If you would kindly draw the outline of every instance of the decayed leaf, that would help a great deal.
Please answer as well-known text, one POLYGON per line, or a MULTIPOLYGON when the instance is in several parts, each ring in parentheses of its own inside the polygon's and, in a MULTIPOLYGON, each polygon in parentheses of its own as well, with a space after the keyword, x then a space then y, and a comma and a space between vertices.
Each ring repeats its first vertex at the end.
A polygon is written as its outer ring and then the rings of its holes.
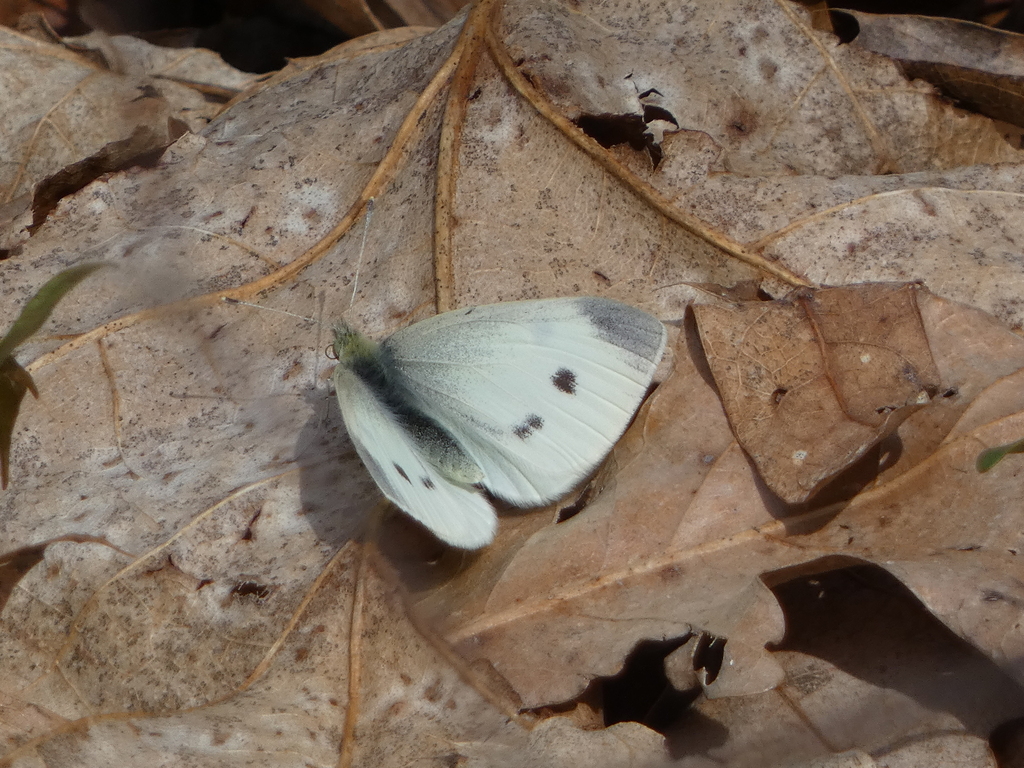
MULTIPOLYGON (((812 742, 821 739, 834 750, 864 749, 877 754, 886 748, 898 752, 907 764, 929 764, 920 754, 941 744, 952 755, 965 749, 971 758, 949 759, 950 764, 974 765, 975 755, 987 753, 986 739, 993 725, 1024 711, 1024 699, 1018 686, 987 659, 937 625, 894 584, 858 569, 844 579, 827 577, 806 588, 818 591, 814 609, 802 615, 789 613, 794 626, 779 656, 787 671, 787 684, 779 691, 764 698, 792 702, 792 715, 807 716, 800 729, 812 742), (905 653, 909 641, 916 651, 911 655, 905 653)), ((774 734, 779 747, 788 741, 783 733, 774 734)))
POLYGON ((14 162, 5 163, 0 183, 5 203, 30 191, 36 182, 70 163, 91 155, 109 142, 130 135, 137 125, 160 122, 166 125, 168 115, 165 103, 156 99, 134 100, 139 96, 138 85, 110 72, 105 73, 92 61, 59 46, 45 44, 4 28, 1 49, 5 58, 4 67, 8 72, 16 69, 32 78, 32 83, 5 77, 2 96, 5 105, 2 138, 3 155, 14 162))
POLYGON ((762 648, 782 638, 782 614, 757 577, 773 573, 813 573, 853 559, 876 563, 900 577, 944 623, 1015 674, 1024 678, 1024 634, 1014 619, 1019 589, 1020 511, 1010 499, 1023 492, 1016 476, 979 475, 973 468, 978 446, 1020 427, 1019 406, 999 388, 1024 377, 1024 340, 995 324, 951 351, 943 332, 951 327, 982 329, 977 312, 924 294, 919 296, 924 329, 946 385, 963 388, 946 399, 960 423, 947 426, 942 447, 915 418, 927 416, 930 406, 909 417, 899 431, 909 458, 928 445, 929 456, 915 464, 877 452, 852 490, 840 484, 843 502, 818 507, 790 506, 765 490, 760 476, 735 443, 714 389, 688 350, 700 349, 695 333, 679 342, 673 375, 659 388, 615 455, 616 479, 578 515, 552 529, 545 527, 520 544, 523 535, 506 532, 514 542, 485 554, 446 588, 423 597, 421 606, 469 658, 486 658, 531 706, 576 696, 591 678, 616 672, 625 649, 644 636, 680 636, 697 627, 727 638, 725 667, 709 691, 752 692, 777 683, 781 671, 762 648), (970 380, 982 371, 991 373, 988 386, 970 380), (985 413, 982 426, 974 427, 973 411, 985 413), (996 404, 1013 414, 1001 418, 996 404), (1000 379, 999 367, 1013 371, 1000 379))
POLYGON ((1021 127, 1024 123, 1024 35, 956 19, 908 15, 879 15, 840 10, 841 15, 852 17, 857 27, 856 46, 885 55, 899 62, 909 77, 923 79, 934 84, 950 97, 986 115, 1021 127))
POLYGON ((707 765, 706 759, 735 768, 771 765, 834 765, 824 755, 858 753, 868 762, 839 762, 835 765, 947 765, 994 766, 986 738, 996 724, 1024 714, 1024 697, 1019 686, 987 659, 936 623, 896 582, 864 567, 825 575, 812 583, 785 585, 778 590, 786 609, 789 628, 776 656, 786 671, 786 681, 779 689, 754 696, 696 701, 693 717, 672 737, 677 749, 700 759, 684 757, 679 763, 686 768, 707 765), (722 740, 723 732, 737 735, 735 739, 722 740))
POLYGON ((876 285, 800 292, 783 301, 696 307, 703 347, 737 439, 757 464, 761 476, 776 494, 789 503, 801 503, 891 432, 939 391, 939 382, 917 306, 917 286, 876 285))
POLYGON ((451 19, 464 4, 458 0, 388 0, 384 3, 372 5, 351 0, 303 0, 306 5, 347 35, 353 38, 380 30, 413 26, 435 27, 451 19))
POLYGON ((0 119, 0 155, 8 159, 0 171, 0 248, 15 249, 49 213, 56 199, 72 193, 102 174, 150 161, 149 155, 163 150, 186 129, 201 130, 219 110, 222 103, 252 83, 255 78, 227 67, 213 52, 196 50, 165 50, 131 37, 110 37, 95 33, 72 42, 58 43, 38 39, 0 27, 0 65, 10 75, 0 80, 0 101, 6 106, 0 119))
POLYGON ((125 77, 138 78, 143 87, 152 87, 171 104, 176 117, 184 122, 193 130, 201 130, 219 113, 221 104, 243 92, 260 80, 259 76, 238 70, 228 65, 215 52, 200 48, 164 48, 129 35, 107 35, 97 31, 89 34, 64 41, 65 46, 100 59, 108 65, 111 71, 125 77))
MULTIPOLYGON (((250 765, 254 753, 273 755, 275 765, 335 765, 340 754, 345 763, 361 765, 445 764, 456 745, 466 745, 474 765, 530 766, 545 763, 558 749, 529 734, 478 692, 406 619, 392 587, 376 578, 357 547, 349 545, 322 567, 305 597, 284 584, 263 584, 259 592, 232 589, 207 566, 208 584, 173 565, 177 558, 189 571, 219 543, 228 573, 252 551, 244 538, 249 512, 242 503, 231 511, 221 508, 198 520, 193 531, 138 557, 123 557, 104 544, 94 545, 92 556, 113 568, 109 582, 82 605, 63 638, 52 636, 51 661, 32 675, 33 705, 23 697, 7 697, 4 710, 19 714, 7 722, 8 765, 19 766, 42 760, 85 767, 110 765, 110 754, 138 755, 150 759, 172 754, 177 765, 250 765), (131 637, 144 625, 147 642, 109 648, 104 639, 108 632, 125 632, 131 637), (72 705, 73 691, 98 693, 72 705), (182 682, 194 691, 191 699, 181 699, 182 682), (189 540, 206 542, 197 553, 189 540), (294 610, 279 612, 283 602, 294 610)), ((624 730, 633 754, 619 746, 619 765, 647 765, 662 755, 660 738, 637 725, 624 730)), ((564 734, 573 741, 579 762, 560 765, 593 765, 616 739, 614 735, 588 737, 578 731, 564 734)), ((270 536, 288 558, 287 521, 263 514, 257 536, 270 536)), ((7 613, 16 616, 34 608, 23 598, 43 585, 23 582, 7 613)), ((56 544, 47 548, 47 558, 53 568, 56 544)))
POLYGON ((208 128, 180 137, 155 166, 115 173, 62 200, 4 268, 5 308, 23 305, 46 272, 101 256, 123 268, 63 301, 54 322, 74 340, 29 342, 30 371, 48 395, 22 414, 26 440, 15 440, 16 487, 0 499, 0 535, 12 551, 46 544, 42 562, 18 575, 0 619, 5 702, 23 718, 7 723, 18 762, 164 761, 184 744, 193 765, 271 751, 283 761, 377 765, 382 744, 416 765, 501 764, 521 753, 534 765, 568 761, 564 743, 623 744, 638 763, 660 759, 646 730, 586 731, 570 718, 546 721, 531 732, 505 718, 520 707, 566 702, 600 676, 616 673, 637 640, 706 631, 726 639, 724 667, 706 690, 720 696, 763 690, 782 680, 786 665, 764 645, 783 638, 783 613, 765 582, 856 561, 876 563, 902 578, 943 622, 1019 676, 1020 629, 1013 624, 1020 491, 1010 461, 981 476, 972 466, 979 449, 1019 437, 1024 342, 1005 327, 1020 323, 1020 156, 985 119, 957 111, 901 76, 895 66, 812 30, 801 10, 775 3, 614 4, 583 9, 551 3, 486 2, 430 35, 303 62, 228 108, 208 128), (809 504, 788 506, 768 490, 731 431, 691 322, 683 322, 664 379, 594 486, 563 523, 553 509, 503 516, 498 542, 478 556, 453 553, 408 563, 424 535, 399 517, 386 521, 377 538, 400 569, 420 620, 454 644, 468 666, 407 621, 386 567, 352 542, 381 498, 356 457, 324 388, 323 335, 296 320, 222 303, 226 295, 329 320, 340 317, 376 336, 451 306, 552 295, 607 294, 678 322, 706 285, 751 284, 779 296, 802 284, 918 280, 936 294, 917 306, 943 391, 809 504), (376 200, 362 250, 364 209, 376 200))

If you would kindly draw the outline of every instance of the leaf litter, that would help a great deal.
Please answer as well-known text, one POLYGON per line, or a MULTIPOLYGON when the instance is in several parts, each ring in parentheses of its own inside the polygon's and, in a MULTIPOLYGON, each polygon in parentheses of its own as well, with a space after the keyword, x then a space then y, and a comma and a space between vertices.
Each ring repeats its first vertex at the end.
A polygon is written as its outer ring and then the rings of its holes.
MULTIPOLYGON (((684 757, 639 723, 599 729, 583 703, 588 686, 619 671, 638 641, 706 632, 726 640, 721 671, 699 677, 705 716, 721 723, 799 680, 813 660, 782 652, 788 619, 771 587, 856 562, 884 568, 953 633, 1018 681, 1021 677, 1018 471, 1012 455, 983 475, 974 466, 980 450, 1020 439, 1020 274, 1013 256, 1021 185, 1018 154, 985 119, 954 110, 883 58, 839 46, 790 5, 687 4, 672 11, 632 3, 574 12, 559 4, 484 3, 430 35, 305 62, 233 103, 207 127, 180 136, 156 165, 106 175, 59 203, 29 237, 18 218, 3 233, 18 249, 3 265, 7 317, 59 270, 99 258, 117 265, 67 297, 53 315, 55 334, 24 345, 43 399, 20 414, 12 455, 12 487, 3 495, 5 719, 9 763, 101 764, 110 754, 204 766, 271 753, 280 764, 577 764, 644 765, 684 757), (443 551, 403 520, 388 517, 376 533, 384 558, 357 540, 378 500, 323 392, 322 339, 307 325, 222 304, 221 297, 253 299, 307 316, 339 316, 377 336, 449 306, 578 293, 619 297, 674 323, 676 347, 658 388, 572 515, 555 509, 503 516, 500 540, 478 557, 443 551), (824 388, 756 446, 743 436, 753 420, 741 397, 790 387, 752 387, 729 399, 707 339, 754 327, 702 285, 760 284, 762 312, 794 307, 789 291, 808 284, 907 283, 921 279, 927 289, 890 287, 896 338, 856 307, 837 312, 837 326, 889 360, 867 384, 829 348, 813 291, 795 328, 824 388), (809 478, 765 466, 794 453, 786 431, 821 439, 848 422, 863 427, 809 478), (651 140, 603 144, 581 129, 581 115, 637 115, 651 140), (360 255, 362 210, 375 200, 355 301, 347 304, 360 255), (875 379, 899 380, 903 358, 913 359, 912 388, 879 391, 875 379)), ((863 737, 821 740, 797 758, 863 748, 877 756, 913 732, 913 724, 863 737)), ((845 712, 835 702, 864 682, 834 674, 837 695, 803 703, 804 718, 845 712)), ((745 355, 772 372, 792 356, 778 339, 745 355)), ((740 735, 707 747, 706 758, 743 752, 740 735)), ((831 294, 862 305, 878 284, 831 294)), ((685 646, 668 667, 689 663, 685 646)))

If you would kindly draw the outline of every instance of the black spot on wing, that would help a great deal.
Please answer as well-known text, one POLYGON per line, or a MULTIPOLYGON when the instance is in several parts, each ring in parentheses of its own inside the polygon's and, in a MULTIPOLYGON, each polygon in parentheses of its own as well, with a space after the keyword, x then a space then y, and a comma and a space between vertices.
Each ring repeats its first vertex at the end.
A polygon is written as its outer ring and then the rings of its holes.
POLYGON ((411 482, 409 477, 402 467, 396 463, 393 463, 393 465, 396 470, 401 476, 404 479, 408 482, 411 482))
POLYGON ((557 389, 565 394, 574 395, 576 392, 576 375, 573 371, 566 368, 560 368, 552 377, 552 382, 557 389))
POLYGON ((542 428, 544 423, 542 418, 535 414, 530 414, 525 418, 523 422, 513 427, 512 431, 515 436, 524 440, 531 436, 536 431, 542 428))
POLYGON ((424 487, 428 489, 434 489, 435 485, 433 481, 428 477, 422 477, 421 482, 424 487))

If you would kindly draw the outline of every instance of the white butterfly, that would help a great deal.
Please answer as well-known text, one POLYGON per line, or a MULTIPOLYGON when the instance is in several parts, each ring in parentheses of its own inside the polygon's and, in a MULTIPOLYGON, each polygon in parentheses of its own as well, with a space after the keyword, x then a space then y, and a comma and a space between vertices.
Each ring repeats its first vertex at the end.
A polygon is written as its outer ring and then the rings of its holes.
POLYGON ((386 497, 448 544, 469 550, 492 542, 498 522, 493 508, 481 489, 521 508, 542 505, 565 495, 601 462, 627 427, 648 388, 665 346, 666 330, 658 319, 633 307, 608 299, 585 297, 502 303, 443 313, 396 332, 378 345, 344 324, 335 329, 334 352, 339 362, 332 376, 344 422, 361 459, 386 497))

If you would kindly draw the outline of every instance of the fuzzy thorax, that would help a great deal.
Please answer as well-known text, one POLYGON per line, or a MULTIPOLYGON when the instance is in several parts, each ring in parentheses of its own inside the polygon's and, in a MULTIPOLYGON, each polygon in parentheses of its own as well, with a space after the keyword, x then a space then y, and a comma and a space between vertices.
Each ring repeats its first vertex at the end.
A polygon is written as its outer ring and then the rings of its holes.
POLYGON ((355 391, 362 392, 376 399, 379 405, 395 419, 425 459, 452 482, 467 486, 483 481, 483 473, 452 434, 420 409, 415 398, 392 365, 390 365, 387 351, 378 344, 345 324, 338 324, 334 330, 333 350, 338 362, 333 378, 339 401, 354 396, 355 391), (361 381, 363 389, 351 390, 345 383, 347 376, 361 381))

